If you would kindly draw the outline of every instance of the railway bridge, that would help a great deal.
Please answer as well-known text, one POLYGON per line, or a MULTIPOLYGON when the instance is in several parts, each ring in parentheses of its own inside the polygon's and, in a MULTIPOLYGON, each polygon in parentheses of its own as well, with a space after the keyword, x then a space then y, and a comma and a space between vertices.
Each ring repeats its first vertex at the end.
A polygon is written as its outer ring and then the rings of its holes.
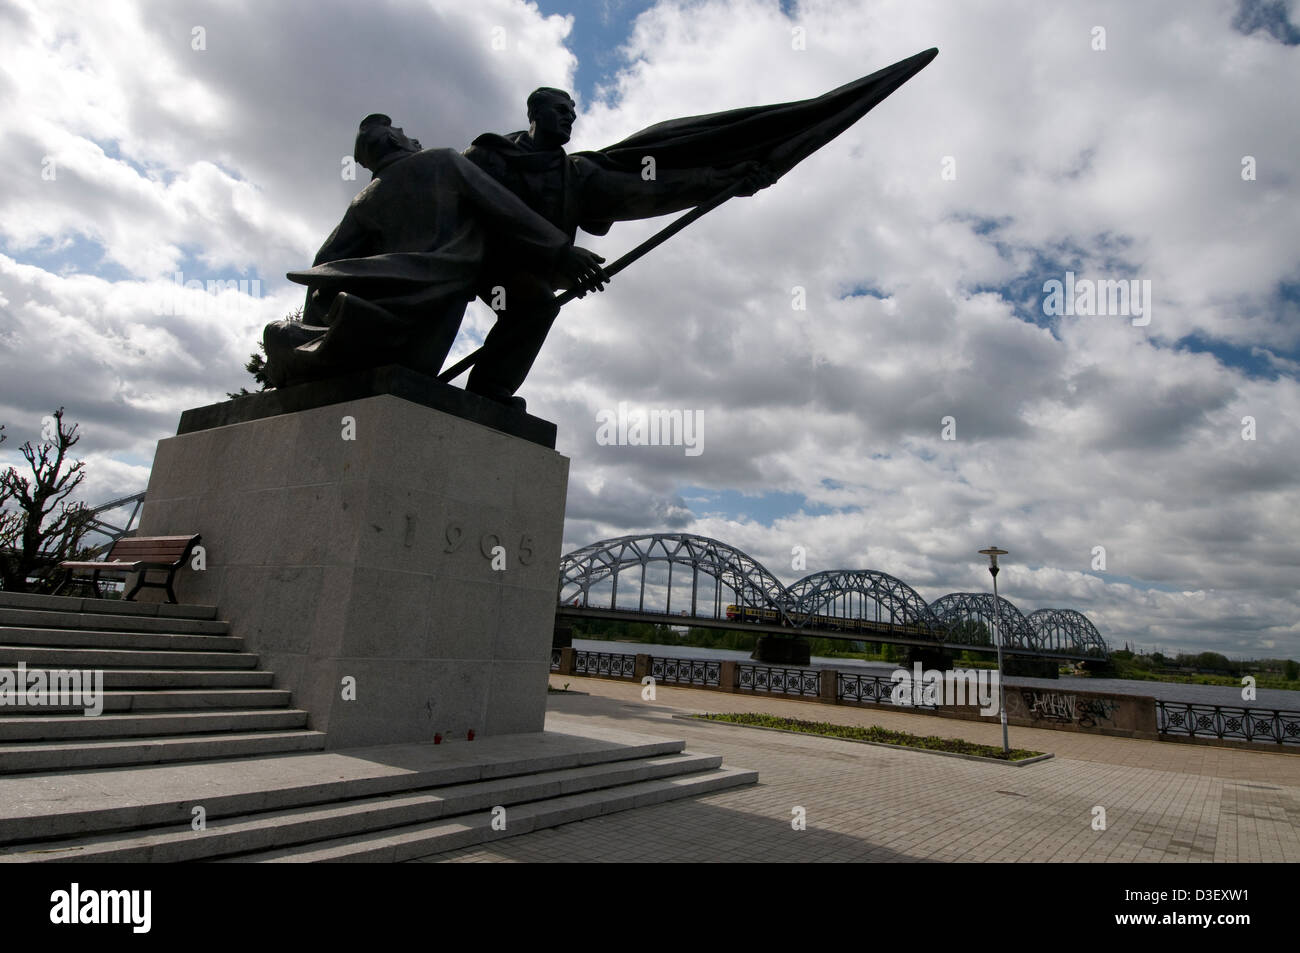
POLYGON ((564 555, 560 567, 557 606, 557 620, 618 620, 751 631, 776 636, 800 636, 858 641, 876 641, 928 648, 996 653, 997 644, 1019 656, 1066 660, 1105 660, 1110 651, 1097 629, 1083 613, 1069 608, 1046 608, 1024 615, 1011 601, 985 593, 956 592, 927 603, 910 585, 885 572, 873 569, 840 569, 813 573, 788 586, 754 558, 721 540, 686 533, 658 533, 601 540, 564 555))

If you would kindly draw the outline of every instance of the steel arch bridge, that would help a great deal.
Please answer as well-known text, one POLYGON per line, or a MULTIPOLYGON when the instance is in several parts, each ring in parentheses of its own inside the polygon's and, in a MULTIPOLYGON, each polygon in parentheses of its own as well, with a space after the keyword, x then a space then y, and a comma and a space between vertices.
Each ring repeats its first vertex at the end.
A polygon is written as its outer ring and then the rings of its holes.
POLYGON ((1011 601, 986 593, 951 593, 929 604, 909 585, 888 573, 867 569, 842 569, 813 573, 786 587, 756 559, 723 541, 692 534, 662 533, 625 536, 593 543, 562 557, 559 576, 558 613, 567 617, 619 619, 677 624, 686 616, 696 624, 735 629, 737 620, 758 631, 918 645, 936 644, 993 649, 995 633, 1005 647, 1023 654, 1105 658, 1108 646, 1084 614, 1068 609, 1040 609, 1026 618, 1011 601), (673 613, 673 567, 678 567, 678 586, 689 572, 689 608, 673 613), (701 575, 713 579, 712 592, 701 597, 701 575), (666 567, 666 578, 651 581, 651 567, 666 567), (652 590, 652 601, 663 607, 647 607, 647 589, 652 590), (735 618, 723 611, 734 603, 735 618))
POLYGON ((104 535, 109 541, 96 548, 97 551, 106 551, 123 537, 132 534, 145 497, 144 491, 129 496, 119 498, 91 508, 90 513, 89 530, 104 535), (128 506, 132 506, 125 523, 121 526, 108 522, 103 515, 128 506))
POLYGON ((1075 610, 1044 608, 1032 612, 1026 619, 1037 635, 1041 645, 1053 651, 1078 650, 1104 657, 1108 656, 1108 649, 1105 642, 1091 621, 1083 614, 1075 610))
POLYGON ((562 558, 560 570, 559 603, 590 607, 593 588, 610 580, 610 609, 618 609, 619 576, 634 574, 638 577, 637 610, 644 611, 649 566, 653 563, 667 563, 666 614, 671 614, 672 572, 674 566, 681 566, 691 572, 691 597, 690 616, 698 616, 699 577, 702 573, 715 579, 713 605, 715 616, 723 614, 722 591, 725 586, 732 591, 737 605, 774 612, 783 623, 792 624, 787 615, 788 600, 785 588, 765 567, 742 551, 720 541, 691 534, 651 534, 642 536, 626 536, 594 543, 562 558))
POLYGON ((1006 598, 998 597, 996 604, 992 593, 951 593, 940 598, 931 604, 931 609, 948 630, 954 643, 969 645, 996 645, 999 640, 1003 647, 1040 652, 1042 648, 1038 635, 1018 608, 1006 598), (981 629, 987 638, 979 638, 977 634, 981 629))
POLYGON ((808 627, 819 616, 837 616, 847 618, 870 619, 862 614, 869 599, 876 604, 876 623, 907 627, 927 634, 936 641, 943 641, 944 628, 923 598, 907 584, 893 576, 877 570, 848 570, 842 569, 813 573, 801 579, 787 589, 793 615, 801 628, 808 627), (860 615, 851 615, 855 595, 857 599, 860 615), (843 615, 832 610, 849 610, 843 615), (882 619, 882 609, 888 617, 882 619))

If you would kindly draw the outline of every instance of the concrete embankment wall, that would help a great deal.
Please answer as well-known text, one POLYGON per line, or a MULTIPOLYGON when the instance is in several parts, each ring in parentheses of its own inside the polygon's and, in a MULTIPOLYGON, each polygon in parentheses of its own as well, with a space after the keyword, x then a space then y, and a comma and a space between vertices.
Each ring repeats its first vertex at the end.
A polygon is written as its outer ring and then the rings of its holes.
MULTIPOLYGON (((1191 739, 1159 733, 1155 701, 1153 697, 1100 692, 1008 686, 1005 693, 1009 725, 1154 740, 1182 741, 1191 739)), ((763 691, 742 687, 738 672, 740 668, 763 669, 734 661, 708 662, 716 668, 715 684, 691 684, 690 680, 659 679, 660 684, 727 692, 762 695, 835 705, 903 711, 957 719, 999 723, 998 715, 982 715, 978 706, 970 705, 923 708, 849 700, 840 696, 839 671, 825 669, 814 671, 768 668, 768 672, 802 673, 800 692, 763 691)), ((554 649, 557 664, 552 669, 552 674, 618 678, 639 681, 653 673, 655 656, 637 653, 634 664, 615 667, 607 674, 593 670, 581 671, 576 663, 581 650, 566 647, 554 649)), ((1251 744, 1247 747, 1277 749, 1276 745, 1251 744)), ((703 660, 674 660, 704 664, 703 660)))

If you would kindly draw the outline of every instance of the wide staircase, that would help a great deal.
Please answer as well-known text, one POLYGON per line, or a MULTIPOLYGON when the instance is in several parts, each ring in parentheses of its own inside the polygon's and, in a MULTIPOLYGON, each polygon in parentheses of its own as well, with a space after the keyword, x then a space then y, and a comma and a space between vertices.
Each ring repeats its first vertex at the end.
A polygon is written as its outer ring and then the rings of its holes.
POLYGON ((684 742, 592 727, 577 719, 551 715, 545 733, 502 736, 444 745, 397 745, 325 751, 325 734, 310 730, 308 712, 293 707, 291 693, 279 688, 211 607, 152 604, 0 592, 0 689, 6 673, 103 672, 102 714, 88 716, 82 708, 0 704, 0 862, 242 860, 254 861, 407 860, 595 816, 757 782, 755 772, 723 767, 720 757, 684 752, 684 742))
POLYGON ((291 707, 290 692, 273 688, 273 673, 258 669, 258 656, 244 651, 243 640, 229 634, 229 624, 217 620, 215 607, 127 602, 115 599, 69 598, 0 591, 0 669, 52 672, 74 670, 103 672, 103 713, 89 718, 81 706, 62 708, 20 705, 0 707, 0 773, 147 764, 321 749, 325 735, 307 730, 308 712, 291 707))

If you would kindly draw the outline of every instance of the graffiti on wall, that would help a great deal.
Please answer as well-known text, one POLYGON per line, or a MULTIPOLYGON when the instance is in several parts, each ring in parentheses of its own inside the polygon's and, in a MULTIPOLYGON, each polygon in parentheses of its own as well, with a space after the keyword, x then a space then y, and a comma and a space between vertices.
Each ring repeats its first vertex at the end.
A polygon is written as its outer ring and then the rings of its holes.
MULTIPOLYGON (((1071 693, 1052 690, 1022 689, 1018 692, 1024 710, 1023 715, 1035 721, 1047 721, 1062 724, 1072 724, 1082 728, 1098 727, 1102 723, 1113 725, 1113 715, 1120 705, 1117 701, 1107 698, 1083 698, 1071 693)), ((1009 711, 1008 714, 1022 714, 1009 711)))

